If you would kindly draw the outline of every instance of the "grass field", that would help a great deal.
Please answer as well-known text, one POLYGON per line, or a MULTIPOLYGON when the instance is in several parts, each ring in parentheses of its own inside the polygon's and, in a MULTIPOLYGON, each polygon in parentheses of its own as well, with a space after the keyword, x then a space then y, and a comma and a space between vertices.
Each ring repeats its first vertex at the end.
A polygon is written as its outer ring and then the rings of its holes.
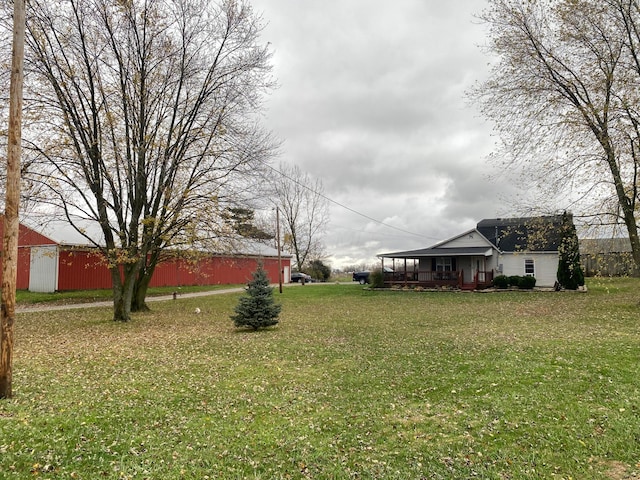
POLYGON ((590 280, 588 293, 539 293, 513 292, 489 294, 394 292, 371 292, 357 285, 314 285, 284 289, 280 325, 258 333, 235 329, 229 317, 239 295, 232 294, 154 303, 152 313, 136 315, 130 324, 113 324, 109 309, 20 314, 17 321, 13 400, 0 401, 0 478, 121 479, 292 478, 469 479, 627 479, 640 477, 640 280, 590 280))

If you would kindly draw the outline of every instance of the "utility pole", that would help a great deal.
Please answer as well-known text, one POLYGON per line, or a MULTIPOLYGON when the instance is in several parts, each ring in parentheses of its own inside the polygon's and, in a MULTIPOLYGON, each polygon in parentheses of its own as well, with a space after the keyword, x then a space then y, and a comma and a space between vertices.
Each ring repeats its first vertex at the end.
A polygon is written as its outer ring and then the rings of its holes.
POLYGON ((14 0, 12 64, 10 86, 8 139, 5 210, 3 227, 2 276, 2 283, 0 321, 0 398, 10 398, 12 394, 12 375, 13 337, 15 314, 19 222, 18 214, 20 193, 20 165, 22 136, 21 131, 23 95, 23 74, 25 31, 25 0, 14 0))
POLYGON ((276 218, 277 228, 276 232, 277 244, 278 266, 279 293, 282 294, 283 290, 283 277, 281 257, 280 234, 279 208, 276 206, 276 218))

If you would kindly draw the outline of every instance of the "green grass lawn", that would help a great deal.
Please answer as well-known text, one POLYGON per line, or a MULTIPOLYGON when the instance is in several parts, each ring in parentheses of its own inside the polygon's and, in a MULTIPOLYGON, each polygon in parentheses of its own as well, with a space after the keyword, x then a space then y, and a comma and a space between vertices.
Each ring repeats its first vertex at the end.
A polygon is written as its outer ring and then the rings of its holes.
POLYGON ((491 294, 392 292, 371 292, 358 285, 316 285, 286 289, 278 298, 284 305, 278 327, 256 332, 235 329, 229 317, 237 300, 236 294, 153 303, 151 313, 139 314, 128 324, 112 323, 110 309, 19 314, 15 331, 14 399, 0 402, 0 478, 157 479, 250 478, 379 479, 624 479, 640 477, 640 280, 590 280, 588 294, 507 292, 491 294))

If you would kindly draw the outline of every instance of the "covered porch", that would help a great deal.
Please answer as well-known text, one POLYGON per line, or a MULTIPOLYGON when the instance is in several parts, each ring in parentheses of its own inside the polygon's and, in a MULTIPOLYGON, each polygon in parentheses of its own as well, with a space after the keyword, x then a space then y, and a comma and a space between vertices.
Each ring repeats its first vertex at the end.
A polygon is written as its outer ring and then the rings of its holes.
POLYGON ((447 288, 466 290, 484 289, 491 286, 494 278, 494 270, 491 266, 492 249, 484 247, 468 247, 466 248, 433 248, 404 252, 389 253, 378 255, 382 263, 385 287, 398 287, 447 288))

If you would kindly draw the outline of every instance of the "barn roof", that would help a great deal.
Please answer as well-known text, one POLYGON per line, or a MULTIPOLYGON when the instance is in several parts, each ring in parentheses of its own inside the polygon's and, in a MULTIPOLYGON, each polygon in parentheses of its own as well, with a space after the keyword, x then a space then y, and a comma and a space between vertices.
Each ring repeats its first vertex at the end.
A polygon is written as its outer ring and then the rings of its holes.
MULTIPOLYGON (((68 222, 57 219, 46 219, 40 222, 36 227, 30 227, 58 243, 58 245, 69 246, 94 246, 104 244, 104 237, 97 223, 89 220, 74 220, 80 231, 68 222)), ((28 224, 32 221, 28 219, 24 222, 28 224)))
POLYGON ((579 241, 580 254, 598 254, 621 253, 627 253, 632 251, 629 238, 615 237, 613 238, 603 238, 581 239, 579 241))
MULTIPOLYGON (((58 219, 34 217, 21 220, 22 224, 50 241, 29 242, 29 245, 56 244, 60 246, 90 248, 105 244, 103 234, 97 222, 89 220, 74 220, 80 231, 68 222, 58 219)), ((219 251, 209 252, 218 255, 274 257, 278 255, 277 249, 273 246, 256 240, 240 237, 232 239, 226 239, 220 242, 219 251)), ((281 254, 282 258, 291 258, 286 254, 281 254)))

